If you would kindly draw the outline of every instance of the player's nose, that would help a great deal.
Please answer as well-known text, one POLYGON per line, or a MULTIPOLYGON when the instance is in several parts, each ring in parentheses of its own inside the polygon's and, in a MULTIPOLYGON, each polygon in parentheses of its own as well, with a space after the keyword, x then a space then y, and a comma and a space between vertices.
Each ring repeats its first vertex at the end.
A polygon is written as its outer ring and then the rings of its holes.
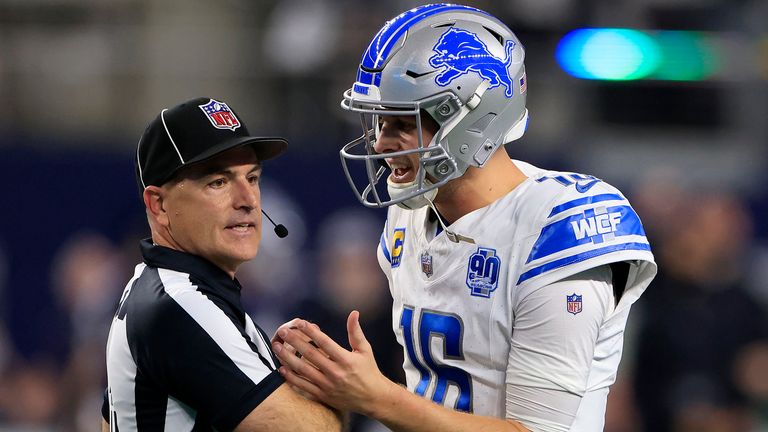
POLYGON ((374 145, 374 150, 380 154, 401 150, 400 141, 400 135, 399 130, 395 126, 388 122, 383 122, 380 127, 374 145))

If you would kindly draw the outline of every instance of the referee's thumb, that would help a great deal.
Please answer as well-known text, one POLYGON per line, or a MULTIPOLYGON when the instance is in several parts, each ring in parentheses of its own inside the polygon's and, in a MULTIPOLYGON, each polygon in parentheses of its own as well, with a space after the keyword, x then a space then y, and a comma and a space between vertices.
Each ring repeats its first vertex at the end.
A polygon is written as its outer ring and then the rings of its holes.
POLYGON ((364 334, 359 322, 359 312, 355 310, 350 313, 347 322, 347 326, 349 341, 351 347, 353 351, 370 352, 370 346, 364 334))

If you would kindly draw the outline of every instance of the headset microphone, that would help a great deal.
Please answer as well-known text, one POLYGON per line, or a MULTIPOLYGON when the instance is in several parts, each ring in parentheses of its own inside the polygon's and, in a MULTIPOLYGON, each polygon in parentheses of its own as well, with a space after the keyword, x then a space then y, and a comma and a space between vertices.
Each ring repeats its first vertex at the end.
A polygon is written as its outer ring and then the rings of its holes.
POLYGON ((280 238, 284 238, 288 235, 288 231, 286 227, 282 224, 276 224, 264 210, 263 209, 261 210, 264 215, 274 226, 274 231, 276 235, 280 238))

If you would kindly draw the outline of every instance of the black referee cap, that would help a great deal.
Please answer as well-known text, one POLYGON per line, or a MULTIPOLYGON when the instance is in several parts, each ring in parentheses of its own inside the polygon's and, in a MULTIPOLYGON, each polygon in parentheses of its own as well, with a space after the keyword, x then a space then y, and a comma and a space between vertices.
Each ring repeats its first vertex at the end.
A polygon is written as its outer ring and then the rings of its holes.
POLYGON ((250 135, 244 123, 226 103, 209 98, 196 98, 169 109, 163 109, 154 120, 150 122, 139 141, 136 154, 136 175, 141 190, 150 185, 160 186, 169 180, 183 167, 206 160, 220 153, 239 146, 251 145, 260 161, 276 157, 287 149, 287 139, 276 137, 256 137, 250 135))

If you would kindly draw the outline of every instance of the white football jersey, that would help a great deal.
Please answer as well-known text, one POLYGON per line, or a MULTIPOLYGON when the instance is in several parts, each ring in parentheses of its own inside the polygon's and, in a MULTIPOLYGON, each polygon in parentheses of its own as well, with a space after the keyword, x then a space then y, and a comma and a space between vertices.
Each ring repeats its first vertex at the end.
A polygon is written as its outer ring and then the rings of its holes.
MULTIPOLYGON (((624 196, 615 188, 596 178, 577 174, 542 170, 522 162, 514 162, 529 178, 497 202, 467 214, 449 226, 449 230, 469 239, 457 243, 450 241, 445 232, 436 233, 436 222, 428 220, 430 209, 406 210, 391 205, 378 251, 379 261, 388 278, 393 299, 393 327, 399 342, 404 348, 407 385, 410 391, 451 408, 504 419, 507 385, 563 390, 583 397, 578 418, 604 409, 608 386, 614 382, 621 354, 624 329, 629 309, 649 284, 656 272, 656 266, 640 220, 624 196), (521 323, 521 300, 551 284, 594 268, 617 262, 628 262, 630 268, 624 292, 601 324, 594 349, 586 353, 560 353, 566 365, 570 356, 582 355, 581 362, 588 370, 582 375, 569 373, 568 368, 547 368, 546 361, 529 367, 509 362, 515 325, 521 323), (597 406, 588 413, 582 413, 588 403, 597 406)), ((595 299, 587 298, 575 290, 571 295, 560 294, 562 307, 555 309, 565 317, 576 317, 595 299)), ((541 343, 557 346, 558 341, 550 335, 541 343)))

